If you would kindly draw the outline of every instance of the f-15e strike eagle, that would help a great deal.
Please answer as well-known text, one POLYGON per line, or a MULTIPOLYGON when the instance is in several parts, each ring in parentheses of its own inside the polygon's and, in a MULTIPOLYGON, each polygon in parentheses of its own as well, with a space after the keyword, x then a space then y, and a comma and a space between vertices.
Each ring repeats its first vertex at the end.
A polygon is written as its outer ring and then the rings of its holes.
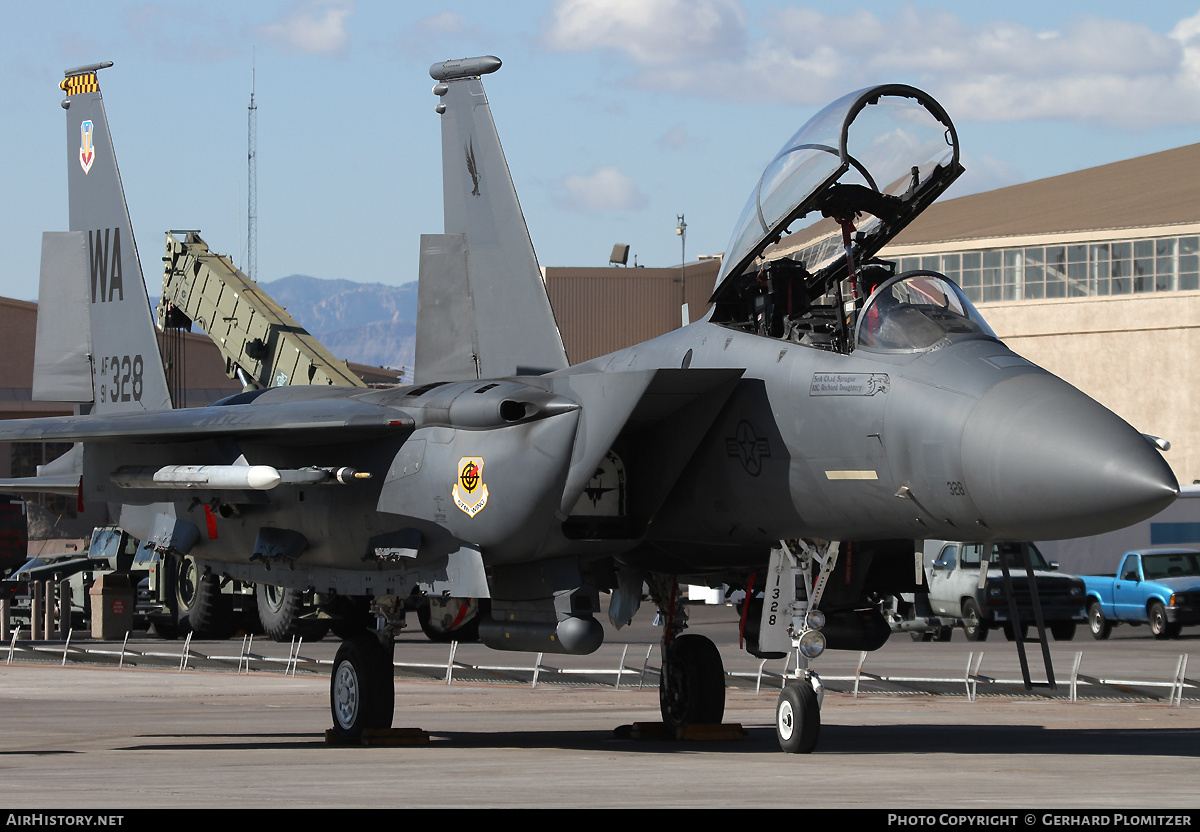
POLYGON ((608 618, 619 628, 636 613, 645 584, 664 619, 660 699, 665 723, 719 723, 724 710, 724 667, 712 641, 688 632, 678 582, 720 584, 766 595, 743 626, 749 648, 764 655, 797 650, 799 669, 778 700, 779 743, 788 751, 811 751, 819 737, 821 684, 808 662, 826 648, 875 649, 888 637, 877 599, 915 588, 914 539, 1009 541, 1091 535, 1148 518, 1176 498, 1178 482, 1148 438, 1079 391, 1006 348, 954 282, 930 270, 901 273, 875 254, 961 174, 956 130, 939 103, 914 87, 887 84, 850 93, 823 109, 786 142, 755 184, 728 246, 706 318, 645 343, 572 367, 567 360, 481 82, 501 61, 488 56, 433 65, 443 141, 445 233, 422 236, 415 385, 383 390, 304 385, 251 390, 201 408, 172 409, 97 80, 98 64, 66 71, 70 231, 44 235, 36 386, 39 397, 92 403, 85 415, 12 421, 0 425, 0 441, 71 441, 76 450, 32 479, 0 482, 0 488, 76 492, 82 502, 104 503, 116 522, 166 558, 190 558, 210 581, 224 577, 322 592, 325 613, 344 625, 330 685, 334 731, 349 739, 393 721, 393 638, 420 597, 491 598, 480 637, 495 649, 589 653, 602 643, 600 592, 611 593, 608 618))

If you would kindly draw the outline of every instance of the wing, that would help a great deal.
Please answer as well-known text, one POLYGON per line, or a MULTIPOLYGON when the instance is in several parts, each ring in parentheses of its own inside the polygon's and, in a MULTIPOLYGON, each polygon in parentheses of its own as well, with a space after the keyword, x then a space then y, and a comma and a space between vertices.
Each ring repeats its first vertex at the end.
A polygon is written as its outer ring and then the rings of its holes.
POLYGON ((305 399, 267 404, 230 404, 159 412, 12 420, 0 422, 0 441, 62 441, 158 443, 188 442, 216 437, 251 438, 286 445, 354 441, 386 435, 407 435, 414 427, 413 418, 395 409, 348 399, 305 399))

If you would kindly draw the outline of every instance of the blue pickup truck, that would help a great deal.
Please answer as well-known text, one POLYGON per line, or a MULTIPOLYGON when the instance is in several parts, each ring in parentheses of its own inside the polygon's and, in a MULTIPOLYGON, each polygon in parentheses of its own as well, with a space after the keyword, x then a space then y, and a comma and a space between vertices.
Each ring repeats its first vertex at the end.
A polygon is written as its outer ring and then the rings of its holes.
POLYGON ((1110 634, 1113 626, 1120 623, 1149 624, 1152 634, 1159 639, 1179 637, 1182 626, 1200 624, 1200 551, 1188 549, 1145 549, 1128 552, 1124 555, 1117 573, 1103 576, 1083 576, 1086 585, 1088 622, 1094 639, 1106 639, 1110 634))

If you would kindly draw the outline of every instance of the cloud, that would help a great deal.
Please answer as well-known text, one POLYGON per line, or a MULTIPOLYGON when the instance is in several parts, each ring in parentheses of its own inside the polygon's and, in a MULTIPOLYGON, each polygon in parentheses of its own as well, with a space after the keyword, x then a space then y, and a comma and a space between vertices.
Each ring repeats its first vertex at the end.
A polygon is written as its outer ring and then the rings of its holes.
POLYGON ((961 160, 965 170, 964 174, 950 186, 943 199, 951 199, 972 194, 990 191, 1027 181, 1028 177, 1024 176, 1006 161, 988 154, 972 154, 964 152, 961 160))
MULTIPOLYGON (((179 27, 179 12, 159 5, 143 5, 125 8, 120 12, 125 30, 141 49, 147 49, 158 59, 171 62, 186 62, 199 60, 213 62, 245 54, 239 43, 241 33, 220 13, 201 5, 191 5, 186 9, 187 27, 179 27)), ((94 48, 76 50, 76 54, 94 54, 94 48)))
POLYGON ((676 91, 720 99, 783 102, 806 105, 824 103, 855 88, 886 82, 912 83, 933 93, 956 118, 989 121, 1069 119, 1135 128, 1200 122, 1200 14, 1184 19, 1165 35, 1132 21, 1078 16, 1056 31, 1043 31, 1001 20, 970 26, 951 12, 903 7, 886 18, 862 9, 836 15, 794 6, 769 11, 751 25, 740 5, 716 0, 687 5, 668 0, 639 4, 623 0, 560 0, 553 7, 543 43, 560 51, 616 51, 630 60, 629 84, 639 88, 676 91), (678 32, 691 22, 697 28, 689 38, 678 32))
POLYGON ((588 174, 572 174, 565 177, 559 183, 561 193, 553 200, 560 208, 586 213, 633 210, 640 208, 647 204, 647 199, 638 189, 632 178, 612 166, 597 167, 588 174))
POLYGON ((465 17, 458 13, 450 12, 441 12, 422 19, 414 27, 426 34, 456 34, 464 31, 468 28, 465 17))
POLYGON ((681 125, 677 125, 659 137, 656 142, 659 146, 666 149, 675 150, 681 149, 691 143, 691 138, 685 127, 681 125))
POLYGON ((343 52, 348 45, 349 37, 346 27, 347 20, 353 10, 353 0, 334 0, 328 3, 317 0, 308 0, 292 7, 275 22, 259 27, 258 31, 290 51, 308 54, 334 55, 343 52))
MULTIPOLYGON (((415 34, 422 38, 434 37, 463 36, 477 38, 488 35, 488 30, 482 26, 469 24, 467 18, 461 14, 447 11, 434 14, 424 18, 416 23, 413 28, 415 34)), ((424 41, 424 45, 428 46, 428 41, 424 41)))
POLYGON ((745 14, 735 0, 561 0, 555 4, 543 37, 544 43, 556 51, 581 52, 604 49, 625 53, 638 63, 653 66, 700 58, 716 58, 742 52, 745 39, 745 14))
POLYGON ((430 48, 441 49, 441 58, 447 60, 464 54, 458 49, 472 49, 481 44, 485 50, 493 48, 495 43, 495 33, 484 26, 471 24, 466 16, 456 12, 445 11, 432 14, 419 20, 410 27, 406 28, 395 44, 405 60, 415 54, 428 54, 430 48))

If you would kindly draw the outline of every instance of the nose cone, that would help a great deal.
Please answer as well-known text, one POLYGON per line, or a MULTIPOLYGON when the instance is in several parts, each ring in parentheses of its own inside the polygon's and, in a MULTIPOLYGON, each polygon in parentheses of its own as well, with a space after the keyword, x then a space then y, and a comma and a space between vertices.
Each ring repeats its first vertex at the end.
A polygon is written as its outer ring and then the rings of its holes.
POLYGON ((1180 491, 1175 476, 1158 451, 1127 423, 1056 376, 1031 372, 1002 381, 984 395, 970 414, 963 436, 962 459, 966 489, 994 538, 1013 540, 1060 539, 1094 535, 1131 525, 1157 513, 1173 501, 1180 491))

